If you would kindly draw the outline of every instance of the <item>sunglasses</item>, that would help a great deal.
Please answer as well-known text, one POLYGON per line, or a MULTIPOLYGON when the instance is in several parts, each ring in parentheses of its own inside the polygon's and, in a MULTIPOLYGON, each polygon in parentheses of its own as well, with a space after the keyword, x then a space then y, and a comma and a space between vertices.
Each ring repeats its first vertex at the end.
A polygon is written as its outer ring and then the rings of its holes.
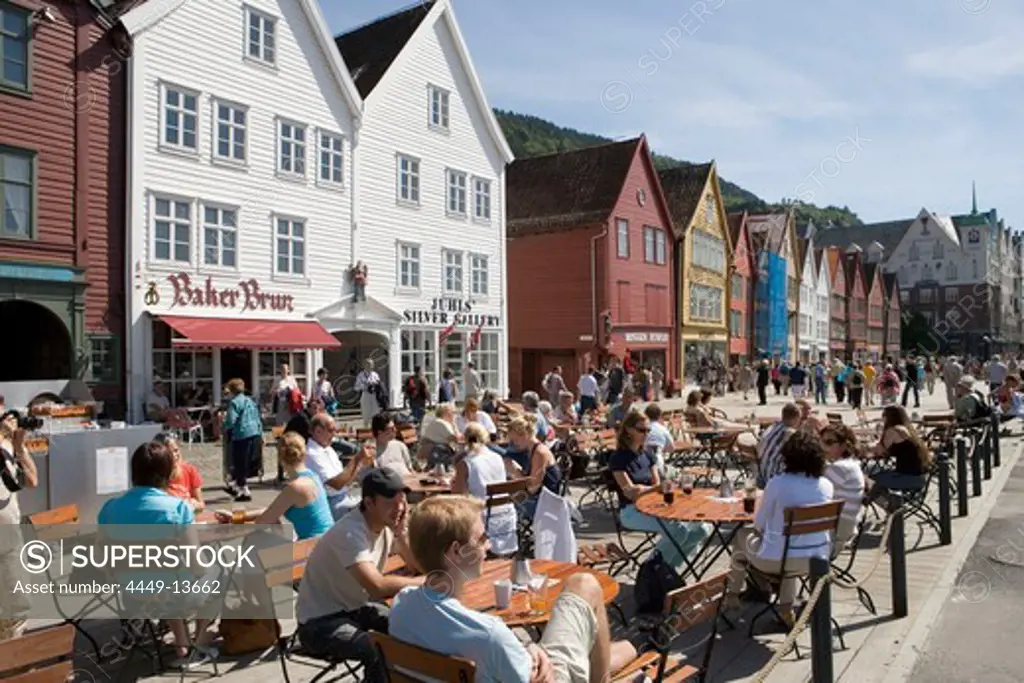
POLYGON ((843 443, 839 440, 835 439, 823 439, 821 443, 825 446, 839 445, 837 444, 843 443))
POLYGON ((640 433, 646 434, 650 432, 650 428, 642 427, 644 428, 638 427, 633 427, 632 429, 637 432, 640 433))

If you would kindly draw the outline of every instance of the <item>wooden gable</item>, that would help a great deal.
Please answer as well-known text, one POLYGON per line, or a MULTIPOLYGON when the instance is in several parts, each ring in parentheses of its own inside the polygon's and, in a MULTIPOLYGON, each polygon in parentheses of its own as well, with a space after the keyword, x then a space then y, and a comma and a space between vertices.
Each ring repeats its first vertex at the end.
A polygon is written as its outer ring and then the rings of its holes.
POLYGON ((863 278, 863 270, 858 258, 851 264, 852 276, 852 286, 850 292, 852 297, 861 298, 866 298, 865 289, 863 278))
POLYGON ((870 284, 868 296, 869 301, 874 304, 880 304, 884 303, 886 299, 884 291, 884 285, 880 267, 875 267, 872 280, 870 284))
POLYGON ((832 293, 845 296, 847 291, 846 276, 845 268, 841 262, 842 257, 837 248, 831 248, 826 253, 829 261, 829 265, 831 281, 831 289, 832 293))

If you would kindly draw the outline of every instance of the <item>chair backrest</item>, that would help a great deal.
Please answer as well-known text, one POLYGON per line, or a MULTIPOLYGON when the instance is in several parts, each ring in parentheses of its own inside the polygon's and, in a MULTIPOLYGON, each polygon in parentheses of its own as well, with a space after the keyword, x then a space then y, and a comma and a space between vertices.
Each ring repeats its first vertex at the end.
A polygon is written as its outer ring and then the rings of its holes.
POLYGON ((471 683, 475 677, 475 665, 472 661, 457 657, 443 655, 417 646, 411 645, 372 630, 370 636, 371 641, 386 669, 390 683, 419 683, 424 680, 433 680, 445 683, 471 683))
POLYGON ((786 538, 825 531, 835 532, 845 501, 837 500, 815 505, 800 506, 785 508, 784 513, 785 523, 783 533, 786 538))
POLYGON ((79 509, 75 503, 57 508, 43 511, 28 516, 28 521, 32 525, 35 538, 44 542, 51 543, 79 536, 82 532, 77 527, 79 520, 79 509))
POLYGON ((416 429, 414 425, 408 424, 403 424, 399 425, 396 425, 398 439, 402 441, 407 447, 413 446, 418 440, 416 429))
POLYGON ((0 642, 0 678, 16 683, 64 683, 71 674, 73 662, 75 629, 72 625, 66 624, 30 633, 24 636, 0 642))
MULTIPOLYGON (((723 572, 709 579, 671 591, 666 595, 664 605, 664 625, 668 627, 670 636, 695 627, 706 622, 711 622, 711 632, 706 644, 703 660, 701 666, 702 681, 710 666, 712 653, 717 636, 718 618, 728 588, 729 572, 723 572)), ((666 651, 662 657, 662 673, 664 673, 666 651)), ((666 650, 671 643, 665 642, 666 650)))
POLYGON ((831 422, 842 423, 843 421, 842 415, 838 413, 826 413, 826 418, 831 422))
POLYGON ((524 477, 518 479, 486 485, 486 499, 485 504, 488 509, 513 503, 517 497, 525 498, 528 494, 528 489, 530 481, 528 478, 524 477))
POLYGON ((258 551, 258 557, 264 571, 265 585, 269 588, 273 588, 283 585, 290 585, 303 577, 306 562, 320 538, 315 537, 291 544, 284 544, 258 551))
POLYGON ((357 428, 356 433, 356 440, 360 442, 367 440, 372 440, 374 437, 371 429, 365 428, 357 428))

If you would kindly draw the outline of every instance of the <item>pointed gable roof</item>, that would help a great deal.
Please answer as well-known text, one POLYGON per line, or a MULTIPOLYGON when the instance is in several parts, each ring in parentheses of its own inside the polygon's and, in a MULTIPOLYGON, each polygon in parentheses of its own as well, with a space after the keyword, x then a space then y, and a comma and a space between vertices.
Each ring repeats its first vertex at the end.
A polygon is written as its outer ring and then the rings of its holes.
POLYGON ((884 291, 887 299, 891 298, 898 290, 898 282, 897 275, 893 273, 886 273, 882 272, 882 278, 884 286, 884 291))
POLYGON ((770 251, 776 253, 781 253, 786 241, 789 225, 788 214, 784 213, 760 214, 746 214, 746 227, 752 247, 755 251, 770 251))
POLYGON ((692 222, 700 203, 714 167, 714 161, 706 163, 681 166, 661 170, 658 174, 672 218, 676 233, 682 235, 692 222))
POLYGON ((361 96, 365 98, 371 93, 426 17, 434 4, 433 0, 424 0, 409 7, 378 19, 335 37, 335 43, 349 68, 361 96))
POLYGON ((865 280, 866 294, 870 295, 875 285, 875 278, 878 267, 878 263, 863 263, 863 268, 865 280))
POLYGON ((815 235, 816 244, 823 247, 837 247, 844 249, 854 244, 866 247, 873 242, 878 241, 884 249, 884 256, 886 260, 895 250, 916 218, 853 226, 842 226, 830 225, 818 230, 815 235))
POLYGON ((616 205, 638 149, 646 147, 642 136, 630 140, 541 156, 517 159, 508 166, 506 183, 508 238, 606 222, 616 205))

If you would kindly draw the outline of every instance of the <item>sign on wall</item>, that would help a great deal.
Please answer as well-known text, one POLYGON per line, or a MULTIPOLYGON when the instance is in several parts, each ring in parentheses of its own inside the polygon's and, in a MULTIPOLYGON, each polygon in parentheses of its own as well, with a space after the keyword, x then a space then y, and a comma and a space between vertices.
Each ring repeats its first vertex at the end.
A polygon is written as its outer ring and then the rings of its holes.
MULTIPOLYGON (((212 277, 207 277, 203 283, 195 283, 188 273, 181 272, 166 276, 166 280, 170 287, 170 308, 193 308, 233 310, 238 312, 253 311, 273 311, 290 312, 294 311, 294 299, 292 295, 264 291, 255 278, 239 281, 236 286, 223 287, 215 284, 212 277)), ((160 288, 155 281, 151 281, 143 298, 147 306, 157 306, 161 300, 160 288)))
POLYGON ((476 313, 473 311, 474 303, 468 300, 440 297, 432 299, 430 308, 425 310, 408 309, 403 312, 404 320, 409 323, 443 325, 453 324, 457 326, 466 325, 478 327, 500 327, 500 316, 476 313))
POLYGON ((624 337, 626 343, 668 343, 670 334, 662 332, 625 332, 624 337))

